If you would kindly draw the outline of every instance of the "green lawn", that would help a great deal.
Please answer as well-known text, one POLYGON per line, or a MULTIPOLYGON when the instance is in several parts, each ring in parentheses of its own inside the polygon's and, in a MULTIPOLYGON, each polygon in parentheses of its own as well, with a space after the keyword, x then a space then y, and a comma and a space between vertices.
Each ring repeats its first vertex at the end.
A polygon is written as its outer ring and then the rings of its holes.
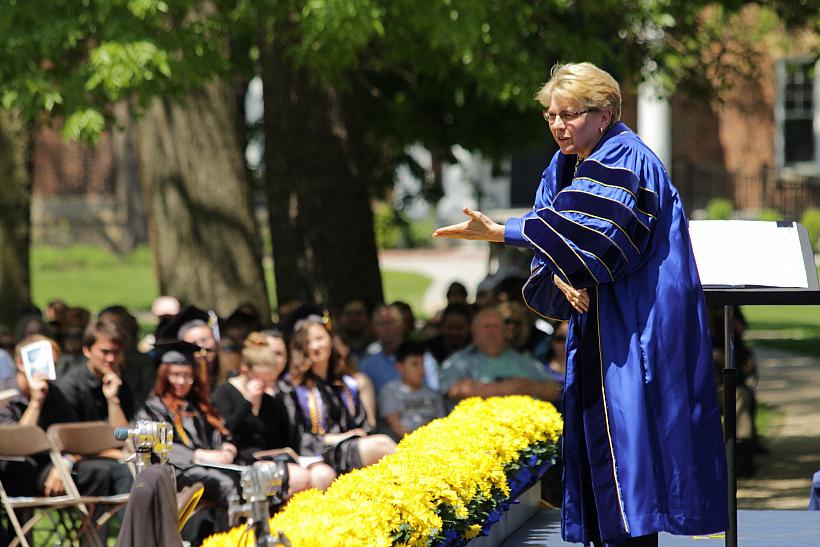
POLYGON ((820 356, 820 306, 744 306, 743 311, 749 325, 748 339, 751 346, 760 345, 779 348, 806 354, 820 356))
MULTIPOLYGON (((94 312, 113 304, 121 304, 135 311, 148 310, 153 300, 158 294, 151 253, 147 247, 142 247, 127 255, 118 255, 100 248, 87 246, 75 246, 67 248, 59 248, 37 245, 32 248, 32 292, 35 303, 42 308, 51 300, 57 298, 63 299, 70 305, 85 307, 94 312)), ((413 273, 383 270, 382 275, 386 301, 405 300, 416 310, 420 311, 425 291, 431 282, 428 277, 413 273)), ((266 269, 266 278, 274 309, 275 305, 275 286, 271 267, 266 269)))
POLYGON ((113 304, 121 304, 133 310, 148 310, 158 294, 151 253, 147 247, 142 247, 127 255, 119 255, 97 247, 79 246, 64 248, 38 246, 33 246, 31 260, 33 301, 42 308, 51 300, 57 298, 65 300, 69 305, 85 307, 94 312, 113 304))

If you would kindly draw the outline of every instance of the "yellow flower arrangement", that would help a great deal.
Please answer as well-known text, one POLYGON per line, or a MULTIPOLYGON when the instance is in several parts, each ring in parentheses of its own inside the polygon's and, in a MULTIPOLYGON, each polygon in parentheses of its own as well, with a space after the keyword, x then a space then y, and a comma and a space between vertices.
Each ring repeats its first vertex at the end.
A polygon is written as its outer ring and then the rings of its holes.
MULTIPOLYGON (((323 493, 312 490, 295 495, 269 522, 272 533, 282 531, 294 547, 434 545, 444 540, 444 531, 455 529, 464 539, 471 539, 480 533, 487 512, 509 496, 508 473, 526 457, 552 458, 562 427, 561 417, 551 404, 524 396, 485 398, 473 398, 462 401, 447 417, 434 421, 410 434, 399 443, 396 453, 386 457, 376 464, 341 476, 323 493)), ((208 538, 203 545, 207 547, 254 546, 253 534, 240 527, 208 538)))

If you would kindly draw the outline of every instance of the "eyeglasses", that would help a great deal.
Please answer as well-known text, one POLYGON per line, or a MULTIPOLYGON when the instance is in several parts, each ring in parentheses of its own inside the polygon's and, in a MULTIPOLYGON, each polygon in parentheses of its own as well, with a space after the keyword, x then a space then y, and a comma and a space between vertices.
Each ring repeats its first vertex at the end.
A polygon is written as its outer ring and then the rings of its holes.
POLYGON ((179 382, 189 384, 194 384, 194 379, 192 375, 184 374, 172 373, 168 375, 168 379, 173 382, 179 382))
POLYGON ((582 115, 586 113, 596 111, 597 109, 592 108, 578 111, 563 111, 557 114, 545 111, 542 114, 544 118, 550 125, 553 125, 559 117, 565 124, 573 121, 577 119, 582 115))

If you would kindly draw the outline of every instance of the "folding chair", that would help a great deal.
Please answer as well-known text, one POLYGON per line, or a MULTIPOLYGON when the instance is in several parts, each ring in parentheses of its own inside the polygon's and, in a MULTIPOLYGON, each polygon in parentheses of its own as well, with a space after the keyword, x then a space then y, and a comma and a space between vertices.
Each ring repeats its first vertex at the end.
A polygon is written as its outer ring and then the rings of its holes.
POLYGON ((191 485, 183 487, 177 494, 176 498, 177 502, 177 524, 178 530, 180 533, 195 510, 204 492, 204 486, 199 481, 191 485))
MULTIPOLYGON (((15 532, 16 538, 10 543, 9 547, 20 545, 24 547, 29 547, 26 536, 39 521, 53 510, 59 512, 63 510, 74 508, 82 511, 78 500, 70 494, 61 496, 47 497, 17 497, 9 496, 0 480, 0 499, 3 508, 15 532), (31 517, 22 526, 16 514, 15 509, 33 509, 31 517)), ((0 458, 22 458, 49 451, 51 446, 45 432, 36 426, 16 425, 0 425, 0 458)), ((59 527, 55 526, 55 532, 60 535, 59 527)))
POLYGON ((19 394, 19 391, 16 389, 7 389, 3 390, 0 390, 0 408, 4 407, 12 398, 19 394))
MULTIPOLYGON (((121 448, 124 444, 114 438, 114 430, 107 422, 101 421, 89 422, 61 423, 50 426, 47 433, 52 446, 51 458, 54 464, 58 470, 65 486, 66 492, 75 497, 86 510, 87 514, 87 520, 84 524, 81 534, 90 523, 93 527, 94 531, 105 524, 110 518, 124 507, 128 500, 129 493, 101 496, 85 496, 81 495, 71 475, 70 469, 62 457, 62 453, 74 454, 84 457, 93 456, 105 450, 113 448, 121 448), (97 506, 104 506, 109 507, 92 523, 94 511, 97 506)), ((95 532, 88 536, 97 539, 95 532)))

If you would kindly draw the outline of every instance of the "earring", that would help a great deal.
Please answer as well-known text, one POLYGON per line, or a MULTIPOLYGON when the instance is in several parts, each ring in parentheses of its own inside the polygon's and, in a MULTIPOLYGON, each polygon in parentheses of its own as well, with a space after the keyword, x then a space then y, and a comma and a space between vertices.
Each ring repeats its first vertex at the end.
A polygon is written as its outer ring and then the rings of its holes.
POLYGON ((602 127, 599 127, 599 133, 602 134, 604 130, 602 127))

